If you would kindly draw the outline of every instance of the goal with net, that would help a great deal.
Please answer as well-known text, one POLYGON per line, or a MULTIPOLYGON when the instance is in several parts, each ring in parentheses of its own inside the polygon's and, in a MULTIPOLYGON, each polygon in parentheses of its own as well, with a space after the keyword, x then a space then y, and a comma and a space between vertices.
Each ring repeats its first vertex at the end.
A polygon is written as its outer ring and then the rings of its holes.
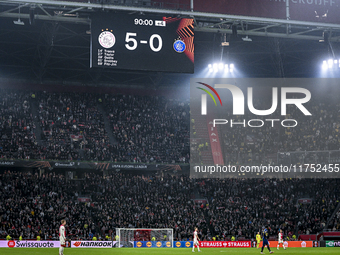
POLYGON ((118 237, 117 243, 114 245, 117 247, 136 247, 140 248, 144 247, 171 248, 173 247, 173 229, 166 228, 160 229, 145 229, 129 228, 116 228, 116 234, 118 237))

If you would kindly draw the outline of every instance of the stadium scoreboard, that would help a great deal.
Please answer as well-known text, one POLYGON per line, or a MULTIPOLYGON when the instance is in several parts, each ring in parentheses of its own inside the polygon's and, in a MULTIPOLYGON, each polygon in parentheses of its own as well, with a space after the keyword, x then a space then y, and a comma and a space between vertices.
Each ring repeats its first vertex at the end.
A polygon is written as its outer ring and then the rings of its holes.
POLYGON ((193 19, 173 17, 166 17, 146 15, 121 13, 97 13, 91 17, 91 54, 90 67, 100 67, 104 68, 169 72, 194 73, 194 34, 193 19))

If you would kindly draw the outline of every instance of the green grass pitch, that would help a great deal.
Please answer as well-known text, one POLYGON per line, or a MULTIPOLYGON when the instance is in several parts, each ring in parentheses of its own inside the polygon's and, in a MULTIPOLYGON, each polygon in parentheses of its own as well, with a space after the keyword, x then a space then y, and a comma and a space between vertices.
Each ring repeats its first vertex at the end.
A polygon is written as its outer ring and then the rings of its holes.
MULTIPOLYGON (((156 255, 172 255, 193 254, 191 248, 120 248, 122 249, 114 248, 102 249, 90 248, 84 249, 80 248, 74 249, 70 248, 66 248, 63 255, 111 255, 120 254, 124 255, 127 254, 132 255, 136 254, 137 255, 141 254, 156 255)), ((281 247, 279 251, 276 248, 271 250, 273 250, 274 254, 287 255, 312 255, 327 254, 331 255, 340 254, 340 248, 289 248, 284 251, 281 247)), ((55 248, 38 249, 32 248, 0 248, 0 255, 58 255, 59 249, 55 248)), ((217 254, 221 255, 226 254, 260 254, 260 249, 250 248, 202 248, 200 255, 207 254, 211 255, 217 254)), ((269 254, 267 249, 263 251, 265 254, 269 254)), ((195 249, 195 253, 197 253, 197 249, 195 249)))

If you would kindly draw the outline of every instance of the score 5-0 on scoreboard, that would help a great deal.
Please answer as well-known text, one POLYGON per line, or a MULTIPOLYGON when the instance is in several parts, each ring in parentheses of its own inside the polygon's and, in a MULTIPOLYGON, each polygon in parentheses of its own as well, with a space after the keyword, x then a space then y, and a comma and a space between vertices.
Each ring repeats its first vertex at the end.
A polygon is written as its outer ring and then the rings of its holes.
POLYGON ((175 18, 156 16, 121 13, 98 13, 92 16, 91 29, 91 54, 90 67, 100 67, 104 68, 169 72, 194 73, 194 34, 193 19, 181 18, 175 18))

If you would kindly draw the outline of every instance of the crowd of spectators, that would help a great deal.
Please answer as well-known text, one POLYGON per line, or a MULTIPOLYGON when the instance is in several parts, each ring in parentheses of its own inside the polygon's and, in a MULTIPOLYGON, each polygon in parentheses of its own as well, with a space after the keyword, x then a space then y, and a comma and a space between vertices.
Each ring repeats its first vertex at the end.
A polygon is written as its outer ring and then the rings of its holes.
POLYGON ((106 101, 106 107, 111 126, 117 143, 114 147, 117 161, 142 162, 153 163, 151 162, 164 163, 189 163, 189 149, 188 145, 190 136, 189 133, 189 105, 180 100, 171 100, 161 97, 122 95, 120 96, 109 96, 106 101))
MULTIPOLYGON (((271 121, 265 121, 269 116, 258 116, 248 112, 241 116, 234 116, 230 113, 223 112, 220 117, 224 119, 232 119, 236 122, 241 123, 245 120, 246 128, 239 124, 230 128, 230 124, 226 125, 219 125, 222 140, 221 144, 225 157, 225 162, 229 164, 262 163, 270 163, 277 160, 277 152, 292 152, 315 151, 339 150, 340 136, 340 104, 337 100, 329 104, 321 97, 313 100, 313 104, 308 104, 308 109, 312 114, 312 116, 306 116, 294 105, 287 105, 287 116, 281 116, 279 112, 275 115, 268 118, 280 120, 273 122, 274 128, 271 121), (247 122, 252 119, 261 119, 265 123, 262 127, 254 128, 249 128, 247 122), (280 122, 285 119, 293 119, 297 121, 297 126, 289 128, 282 126, 280 122)), ((268 102, 264 100, 255 101, 253 106, 257 109, 268 109, 268 102)), ((312 162, 299 154, 299 159, 293 159, 294 163, 312 162)), ((321 163, 317 158, 313 157, 314 163, 321 163)), ((260 125, 260 122, 252 122, 251 125, 260 125)), ((284 125, 293 125, 295 122, 288 122, 284 125)), ((284 159, 279 163, 283 163, 284 159)))
POLYGON ((14 238, 35 238, 39 235, 44 239, 56 239, 60 220, 64 218, 67 220, 67 234, 72 239, 90 239, 93 235, 102 240, 107 236, 114 237, 116 228, 173 228, 175 240, 189 240, 196 225, 203 240, 225 240, 233 236, 239 239, 252 239, 263 226, 269 226, 271 233, 276 236, 278 229, 283 229, 285 237, 291 238, 295 233, 319 233, 324 227, 339 229, 337 217, 327 226, 327 221, 339 203, 339 179, 333 179, 191 179, 186 175, 146 176, 117 173, 113 173, 106 176, 95 174, 85 174, 83 179, 67 180, 64 176, 53 173, 43 174, 17 173, 8 171, 0 175, 0 239, 8 235, 14 238), (196 193, 207 199, 206 204, 196 204, 193 198, 196 193), (309 199, 297 200, 301 198, 309 199))
POLYGON ((35 126, 29 103, 30 94, 21 92, 11 92, 0 89, 0 138, 1 136, 0 145, 0 157, 4 158, 29 159, 38 157, 39 148, 38 148, 35 135, 35 126))
POLYGON ((174 238, 177 239, 191 238, 195 225, 198 224, 203 232, 207 231, 203 210, 195 205, 189 195, 193 193, 195 181, 188 179, 189 176, 159 177, 153 176, 149 177, 137 176, 127 176, 119 174, 113 174, 104 178, 91 176, 92 189, 99 187, 102 192, 98 193, 94 196, 97 211, 95 215, 95 219, 100 225, 101 231, 108 231, 108 229, 123 228, 174 228, 174 238), (106 218, 106 222, 101 220, 106 218))
POLYGON ((27 173, 14 173, 9 171, 0 175, 0 232, 1 238, 5 238, 8 234, 15 239, 21 236, 25 239, 35 239, 39 235, 43 239, 57 239, 61 218, 68 218, 68 235, 88 235, 91 230, 92 225, 91 216, 91 211, 87 205, 78 202, 75 193, 77 183, 66 182, 65 177, 60 175, 52 174, 52 173, 40 176, 27 173), (84 228, 85 223, 90 227, 84 228))
POLYGON ((42 129, 42 137, 47 146, 43 149, 46 159, 73 160, 82 159, 100 161, 107 161, 111 159, 107 152, 110 145, 107 133, 104 126, 104 119, 97 106, 97 97, 91 94, 69 93, 37 93, 37 99, 39 103, 39 116, 42 129), (80 149, 84 150, 84 156, 78 154, 80 149))
POLYGON ((328 179, 321 182, 315 180, 309 183, 305 181, 304 187, 308 187, 309 190, 315 191, 313 203, 304 203, 299 207, 298 216, 298 233, 305 233, 307 234, 316 232, 322 228, 334 230, 340 230, 340 225, 337 219, 337 214, 331 221, 327 221, 336 209, 339 204, 339 198, 338 194, 339 190, 339 179, 328 179))
POLYGON ((260 230, 262 226, 267 226, 271 229, 272 233, 278 233, 279 229, 283 229, 284 235, 290 238, 298 231, 300 233, 318 233, 327 225, 327 219, 331 216, 339 202, 339 187, 340 181, 337 179, 325 179, 321 180, 313 179, 236 179, 220 180, 210 179, 202 182, 200 189, 202 193, 210 199, 209 222, 213 227, 215 235, 231 235, 242 236, 249 239, 255 236, 256 232, 260 230))
POLYGON ((38 235, 45 239, 55 239, 59 236, 57 232, 61 219, 67 218, 67 235, 73 239, 88 239, 91 234, 103 239, 107 235, 114 236, 116 227, 154 228, 174 228, 174 236, 180 239, 191 237, 195 226, 199 226, 205 232, 207 228, 202 209, 195 205, 188 194, 193 192, 195 181, 191 180, 187 176, 173 177, 149 177, 115 174, 104 177, 94 174, 87 174, 82 181, 67 181, 64 176, 51 173, 39 176, 28 173, 14 173, 9 171, 0 175, 0 238, 5 238, 8 234, 14 238, 21 237, 35 239, 38 235), (90 198, 92 202, 78 202, 81 195, 90 198))
MULTIPOLYGON (((104 177, 96 174, 88 174, 80 181, 66 180, 65 176, 49 173, 40 176, 36 174, 7 172, 0 175, 0 238, 9 234, 15 238, 21 235, 25 238, 35 238, 38 234, 44 239, 56 239, 60 220, 66 217, 68 235, 73 239, 88 239, 92 234, 99 237, 114 236, 116 227, 145 228, 173 228, 175 240, 191 239, 194 227, 197 226, 203 239, 224 239, 234 236, 238 238, 253 238, 262 226, 268 225, 273 233, 283 228, 285 236, 290 237, 297 233, 318 233, 324 228, 340 229, 339 213, 332 221, 327 222, 339 203, 339 179, 231 179, 221 180, 217 179, 195 180, 185 176, 135 176, 118 173, 111 174, 104 177), (207 199, 207 204, 195 204, 192 195, 198 193, 207 199), (92 202, 79 202, 80 195, 89 197, 92 202), (309 198, 306 203, 298 203, 298 198, 309 198)), ((0 157, 6 159, 35 159, 159 163, 189 163, 189 103, 182 100, 151 96, 127 95, 108 95, 73 93, 57 93, 41 92, 37 93, 15 92, 0 90, 0 157)), ((339 103, 326 104, 317 101, 310 107, 313 117, 305 117, 295 106, 289 106, 287 118, 296 119, 299 126, 292 128, 283 128, 277 122, 274 128, 267 124, 260 128, 250 128, 221 126, 219 130, 226 164, 257 163, 266 163, 270 154, 282 153, 282 162, 332 163, 326 150, 336 150, 331 154, 340 161, 339 144, 340 140, 339 103)), ((209 151, 209 144, 202 143, 202 151, 209 151)), ((255 106, 259 109, 266 109, 259 101, 255 106)), ((253 119, 255 115, 247 114, 241 118, 253 119)), ((227 113, 222 118, 233 118, 227 113)))
POLYGON ((3 90, 0 99, 0 133, 1 137, 0 148, 1 157, 8 159, 74 160, 125 162, 163 163, 189 163, 189 105, 180 100, 173 100, 162 97, 124 95, 120 96, 80 93, 59 93, 43 92, 33 93, 19 92, 15 93, 3 90), (109 133, 112 133, 112 139, 109 138, 109 133), (37 111, 33 112, 34 104, 37 111), (107 119, 108 126, 104 126, 107 119))
MULTIPOLYGON (((13 92, 9 90, 2 90, 0 98, 0 131, 1 139, 0 150, 2 158, 27 159, 76 160, 159 163, 189 163, 189 141, 190 107, 187 101, 154 96, 94 94, 83 93, 39 92, 34 94, 26 92, 13 92), (32 109, 37 108, 36 114, 32 109)), ((277 162, 277 152, 283 152, 279 158, 280 164, 288 161, 292 163, 301 163, 313 160, 319 163, 329 160, 329 155, 301 153, 307 151, 321 151, 330 150, 339 151, 340 109, 340 104, 336 102, 327 105, 321 99, 308 106, 313 116, 304 116, 296 106, 288 105, 286 118, 297 120, 298 124, 295 128, 283 128, 278 121, 271 127, 272 123, 267 121, 263 127, 257 128, 245 128, 241 125, 236 125, 232 128, 227 125, 219 125, 222 149, 226 164, 263 163, 277 162), (286 152, 292 152, 289 156, 286 152)), ((238 122, 251 119, 263 119, 267 117, 256 116, 248 112, 242 117, 223 112, 223 118, 231 118, 238 122)), ((254 103, 257 109, 268 109, 268 102, 260 100, 254 103)), ((340 160, 340 153, 334 154, 336 160, 340 160)), ((277 115, 278 120, 283 116, 277 115)))

